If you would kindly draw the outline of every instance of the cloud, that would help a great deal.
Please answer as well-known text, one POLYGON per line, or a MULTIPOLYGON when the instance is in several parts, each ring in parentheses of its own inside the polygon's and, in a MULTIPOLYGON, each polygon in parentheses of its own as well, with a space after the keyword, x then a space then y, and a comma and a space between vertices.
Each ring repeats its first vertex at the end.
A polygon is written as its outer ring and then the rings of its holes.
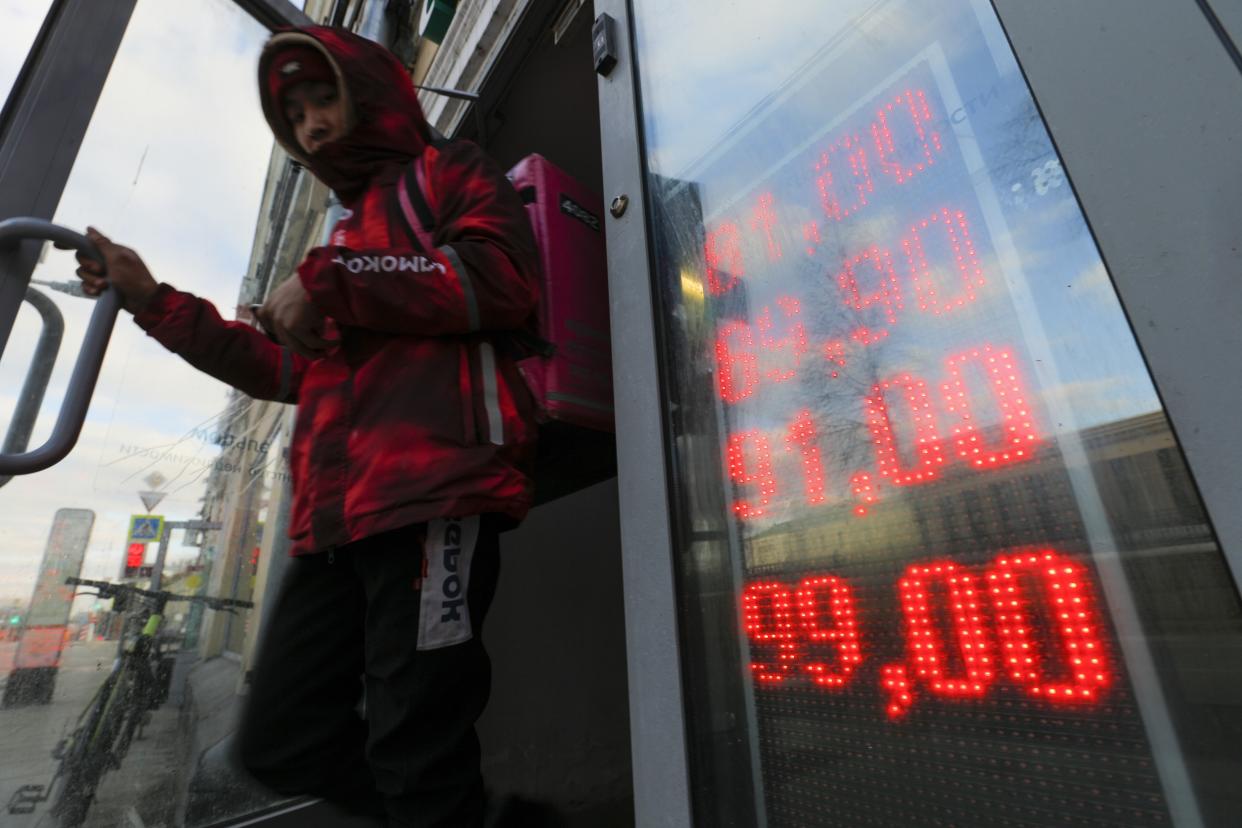
POLYGON ((32 0, 0 0, 0 20, 3 24, 0 28, 0 93, 6 98, 24 61, 25 57, 34 41, 41 23, 51 5, 51 0, 36 2, 32 0))
POLYGON ((1050 430, 1057 433, 1079 430, 1104 423, 1126 419, 1161 408, 1159 402, 1151 392, 1145 377, 1130 375, 1114 375, 1102 378, 1068 381, 1047 390, 1040 396, 1044 407, 1055 419, 1058 412, 1066 418, 1050 424, 1050 430))
POLYGON ((1114 286, 1102 260, 1098 259, 1083 267, 1068 285, 1071 297, 1076 301, 1095 303, 1104 307, 1094 309, 1098 314, 1102 310, 1106 312, 1119 313, 1119 303, 1114 286))
POLYGON ((645 115, 654 139, 649 146, 655 169, 674 175, 727 136, 728 129, 738 123, 749 110, 788 80, 791 74, 840 32, 860 29, 861 22, 875 10, 886 5, 885 0, 834 0, 829 11, 823 0, 785 0, 777 10, 767 4, 734 0, 709 6, 696 3, 658 4, 645 0, 635 16, 638 22, 639 63, 642 77, 645 115), (659 7, 642 12, 643 5, 659 7))

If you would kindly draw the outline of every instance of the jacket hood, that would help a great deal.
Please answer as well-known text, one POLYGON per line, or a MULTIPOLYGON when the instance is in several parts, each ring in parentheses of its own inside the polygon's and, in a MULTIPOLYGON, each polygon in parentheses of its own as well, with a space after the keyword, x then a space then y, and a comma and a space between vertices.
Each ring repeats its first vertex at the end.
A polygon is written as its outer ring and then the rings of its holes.
POLYGON ((273 36, 264 48, 258 64, 259 91, 263 112, 279 144, 327 185, 344 201, 352 201, 385 169, 405 166, 430 143, 430 130, 421 109, 411 79, 397 59, 382 46, 350 32, 334 28, 314 26, 283 31, 273 36), (325 145, 311 157, 301 149, 278 101, 273 100, 268 86, 269 66, 276 55, 290 46, 311 46, 322 53, 336 75, 338 90, 347 112, 347 134, 341 139, 325 145))

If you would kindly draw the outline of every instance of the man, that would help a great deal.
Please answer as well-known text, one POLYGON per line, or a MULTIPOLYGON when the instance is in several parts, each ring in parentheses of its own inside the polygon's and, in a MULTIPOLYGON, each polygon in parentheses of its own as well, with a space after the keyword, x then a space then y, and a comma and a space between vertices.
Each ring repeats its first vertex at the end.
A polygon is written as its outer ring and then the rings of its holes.
POLYGON ((262 107, 280 145, 335 191, 347 209, 326 246, 312 250, 294 275, 273 291, 256 315, 278 344, 247 324, 224 321, 208 302, 155 281, 137 254, 90 230, 106 261, 106 274, 87 260, 78 268, 87 293, 116 288, 141 328, 188 362, 257 398, 299 404, 290 453, 293 493, 290 534, 294 559, 267 621, 240 735, 242 761, 257 778, 280 793, 320 795, 353 812, 380 815, 399 826, 469 826, 482 824, 483 800, 475 724, 489 693, 490 665, 478 637, 498 573, 498 531, 522 519, 532 499, 533 405, 512 360, 496 343, 498 333, 528 327, 537 302, 537 253, 521 202, 500 171, 470 143, 433 144, 409 77, 388 51, 348 32, 316 27, 274 35, 259 60, 262 107), (432 243, 424 243, 413 225, 422 215, 430 222, 432 243))

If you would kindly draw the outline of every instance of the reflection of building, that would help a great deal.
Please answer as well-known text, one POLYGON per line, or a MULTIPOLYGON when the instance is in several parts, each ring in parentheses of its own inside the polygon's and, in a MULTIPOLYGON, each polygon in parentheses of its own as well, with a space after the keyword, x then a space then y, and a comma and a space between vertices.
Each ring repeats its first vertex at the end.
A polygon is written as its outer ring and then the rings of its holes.
MULTIPOLYGON (((685 692, 691 698, 707 698, 724 690, 723 708, 747 711, 751 706, 747 687, 732 680, 742 651, 736 635, 735 596, 741 588, 742 574, 730 550, 737 547, 736 530, 725 507, 726 492, 718 483, 723 457, 721 435, 730 430, 729 411, 718 405, 713 377, 717 369, 713 350, 693 345, 708 340, 715 318, 745 318, 750 314, 747 285, 740 283, 722 296, 713 296, 705 278, 705 261, 696 261, 677 272, 662 272, 656 283, 663 286, 658 301, 683 324, 669 331, 671 349, 694 356, 669 367, 668 406, 675 424, 676 451, 687 473, 680 495, 694 504, 693 513, 704 518, 681 528, 679 566, 703 584, 698 610, 684 618, 688 634, 721 642, 706 657, 704 670, 685 674, 685 692)), ((691 182, 653 176, 652 182, 659 219, 653 223, 653 241, 658 250, 704 250, 703 217, 699 185, 691 182)), ((744 740, 747 715, 716 723, 698 738, 721 742, 744 740)), ((742 813, 753 807, 749 788, 720 785, 719 796, 731 798, 730 810, 742 813)), ((718 277, 727 283, 732 276, 722 271, 718 277)), ((660 257, 667 267, 676 257, 660 257)))
POLYGON ((1136 549, 1198 542, 1212 544, 1212 534, 1200 502, 1194 495, 1194 487, 1166 419, 1162 413, 1153 413, 1084 430, 1082 437, 1106 510, 1110 517, 1121 549, 1136 549))
MULTIPOLYGON (((1084 532, 1064 458, 1055 441, 1047 443, 1032 461, 1008 466, 982 474, 958 467, 946 472, 938 482, 890 493, 863 518, 853 515, 851 502, 835 505, 756 535, 747 545, 748 564, 753 568, 814 566, 826 556, 844 555, 856 561, 880 556, 904 558, 916 552, 925 555, 976 547, 1000 548, 1081 540, 1084 532)), ((1198 543, 1215 550, 1210 529, 1190 486, 1189 477, 1162 412, 1155 412, 1082 430, 1078 436, 1085 449, 1118 548, 1129 550, 1198 543)))
MULTIPOLYGON (((279 569, 287 549, 283 523, 266 517, 279 514, 288 495, 286 442, 292 423, 293 406, 251 399, 233 390, 227 409, 230 413, 220 425, 221 463, 212 467, 200 517, 221 524, 221 529, 206 533, 199 561, 204 565, 203 593, 256 602, 255 610, 239 615, 206 612, 196 636, 201 654, 206 658, 230 652, 249 665, 258 625, 249 621, 260 617, 272 560, 279 569)), ((250 320, 249 305, 260 303, 274 287, 292 275, 308 249, 321 241, 329 193, 324 185, 294 162, 281 147, 274 143, 247 270, 237 298, 237 318, 250 320)), ((305 6, 308 16, 323 19, 332 3, 313 0, 305 6)))

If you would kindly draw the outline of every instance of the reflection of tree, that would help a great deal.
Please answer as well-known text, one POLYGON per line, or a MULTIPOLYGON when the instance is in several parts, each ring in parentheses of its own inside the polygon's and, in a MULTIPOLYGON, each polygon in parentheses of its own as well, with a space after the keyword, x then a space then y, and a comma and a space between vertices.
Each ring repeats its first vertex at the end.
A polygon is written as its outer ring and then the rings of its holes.
POLYGON ((992 132, 1000 139, 993 144, 989 153, 989 166, 994 178, 1001 182, 1028 181, 1029 171, 1038 163, 1042 163, 1052 152, 1038 112, 1028 95, 1014 101, 1013 112, 992 132))
MULTIPOLYGON (((843 301, 819 303, 809 307, 808 330, 827 332, 832 338, 826 341, 845 343, 843 357, 844 365, 826 360, 824 353, 816 354, 813 364, 818 370, 807 371, 801 376, 798 390, 800 407, 808 408, 815 414, 820 432, 820 444, 828 469, 836 469, 842 483, 848 483, 848 475, 873 465, 870 430, 863 414, 863 401, 884 378, 882 366, 892 364, 885 356, 892 350, 892 338, 886 338, 864 345, 847 337, 858 326, 858 315, 843 301)), ((841 296, 833 284, 833 298, 841 296)))
POLYGON ((979 131, 990 140, 983 142, 989 173, 1003 201, 1021 210, 1034 212, 1029 221, 1046 223, 1046 231, 1056 236, 1060 242, 1082 235, 1087 229, 1078 210, 1053 210, 1047 208, 1059 205, 1066 199, 1073 199, 1066 176, 1034 101, 1024 88, 1019 93, 1006 98, 1011 111, 994 125, 981 122, 979 131))

